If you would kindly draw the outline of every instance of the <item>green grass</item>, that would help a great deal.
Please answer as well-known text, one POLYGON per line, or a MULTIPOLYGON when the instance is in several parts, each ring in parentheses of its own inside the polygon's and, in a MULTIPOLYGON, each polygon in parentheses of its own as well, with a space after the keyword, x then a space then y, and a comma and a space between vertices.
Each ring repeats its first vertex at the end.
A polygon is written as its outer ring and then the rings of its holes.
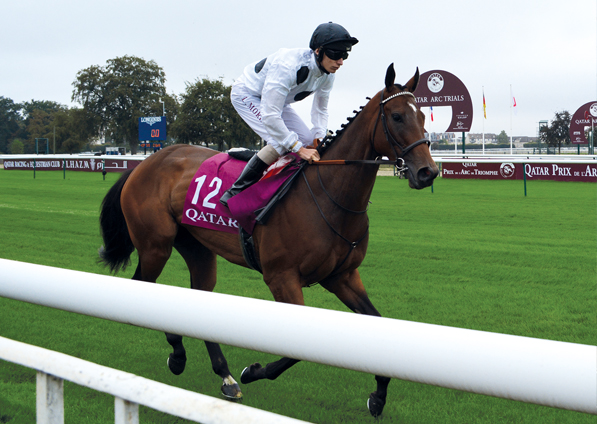
MULTIPOLYGON (((371 232, 368 254, 360 270, 371 300, 385 317, 593 345, 597 342, 596 292, 597 258, 597 190, 595 184, 540 181, 528 182, 528 197, 524 197, 522 181, 438 180, 433 190, 411 191, 405 181, 392 177, 378 177, 370 208, 371 232)), ((103 274, 108 272, 95 262, 100 241, 98 223, 100 201, 119 175, 107 174, 105 182, 100 174, 68 172, 64 181, 61 172, 38 172, 35 179, 30 171, 0 171, 0 258, 4 258, 103 274)), ((220 381, 213 373, 202 341, 185 339, 189 361, 182 376, 173 376, 164 364, 170 350, 163 333, 0 298, 0 336, 48 348, 178 387, 218 397, 220 381)), ((371 375, 302 362, 276 380, 243 385, 244 404, 308 421, 324 423, 373 423, 365 405, 368 394, 376 388, 371 375)), ((397 380, 392 382, 382 423, 596 423, 594 416, 397 380)), ((0 360, 0 423, 30 423, 35 421, 35 371, 0 360)), ((65 382, 66 423, 112 423, 113 419, 113 397, 65 382)), ((258 273, 220 261, 216 291, 271 300, 271 295, 258 273)), ((277 359, 272 355, 226 346, 222 347, 236 378, 244 367, 255 361, 264 363, 277 359)), ((160 278, 160 283, 188 287, 188 273, 182 259, 175 253, 160 278)), ((304 290, 307 305, 345 311, 339 300, 318 286, 304 290)), ((141 423, 186 422, 141 406, 141 423)), ((130 278, 135 266, 118 275, 130 278)))

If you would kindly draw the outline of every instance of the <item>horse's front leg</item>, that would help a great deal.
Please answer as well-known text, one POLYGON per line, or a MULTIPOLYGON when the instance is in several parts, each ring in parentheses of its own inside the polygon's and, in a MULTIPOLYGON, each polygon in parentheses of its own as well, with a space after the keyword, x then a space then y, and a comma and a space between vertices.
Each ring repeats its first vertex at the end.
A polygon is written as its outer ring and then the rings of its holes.
MULTIPOLYGON (((356 313, 375 316, 381 316, 369 299, 357 269, 334 277, 320 283, 324 288, 333 293, 349 308, 356 313)), ((376 417, 382 414, 386 401, 387 393, 387 389, 391 379, 383 376, 375 376, 377 384, 377 390, 370 394, 367 404, 369 410, 372 416, 376 417)))
POLYGON ((263 379, 275 380, 279 376, 285 371, 300 361, 295 359, 284 357, 277 361, 268 364, 263 368, 260 363, 255 363, 244 369, 241 374, 241 383, 246 384, 263 379))
MULTIPOLYGON (((292 358, 284 357, 276 361, 268 364, 264 367, 259 363, 255 363, 245 368, 241 374, 241 383, 245 384, 264 379, 274 380, 287 370, 300 361, 292 358)), ((304 300, 301 286, 297 278, 288 277, 284 278, 277 278, 274 282, 265 280, 276 301, 280 302, 300 305, 304 305, 304 300)))
POLYGON ((232 400, 238 400, 242 398, 242 392, 238 384, 231 375, 227 362, 223 354, 219 344, 211 342, 205 341, 205 344, 212 364, 212 368, 215 373, 222 378, 223 382, 221 388, 222 395, 232 400))

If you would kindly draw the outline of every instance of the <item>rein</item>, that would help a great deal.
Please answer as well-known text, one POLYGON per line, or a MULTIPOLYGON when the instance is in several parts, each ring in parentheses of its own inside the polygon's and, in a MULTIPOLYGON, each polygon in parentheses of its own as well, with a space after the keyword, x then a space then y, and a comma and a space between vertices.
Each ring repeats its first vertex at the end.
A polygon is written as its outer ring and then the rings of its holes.
POLYGON ((388 159, 360 160, 327 160, 313 161, 310 165, 344 165, 367 164, 372 164, 379 165, 388 164, 396 166, 397 170, 400 172, 406 170, 407 168, 403 159, 399 157, 397 161, 393 161, 388 159), (398 160, 402 162, 399 164, 398 160))
MULTIPOLYGON (((350 247, 348 253, 344 258, 334 269, 329 275, 334 275, 345 263, 353 251, 368 234, 369 230, 369 225, 367 222, 367 227, 363 235, 357 241, 351 241, 338 232, 326 217, 314 194, 303 169, 301 171, 303 178, 307 186, 309 192, 320 214, 325 222, 335 235, 336 235, 346 242, 350 247)), ((355 214, 362 214, 367 212, 367 209, 362 211, 353 211, 344 207, 339 204, 332 198, 323 185, 323 183, 319 174, 319 167, 318 170, 318 176, 321 187, 326 194, 335 205, 347 212, 355 214)))

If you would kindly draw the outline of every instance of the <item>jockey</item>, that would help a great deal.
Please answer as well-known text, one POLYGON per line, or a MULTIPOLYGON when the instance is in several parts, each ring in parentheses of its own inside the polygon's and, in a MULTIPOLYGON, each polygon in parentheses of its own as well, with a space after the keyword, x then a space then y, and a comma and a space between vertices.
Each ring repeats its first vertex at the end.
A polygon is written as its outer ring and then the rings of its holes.
POLYGON ((259 180, 266 169, 282 155, 290 151, 298 154, 300 158, 310 162, 319 160, 319 154, 313 147, 314 140, 323 138, 327 132, 328 114, 327 107, 336 72, 343 64, 352 48, 359 41, 348 33, 341 25, 330 22, 319 25, 312 35, 308 48, 282 49, 259 61, 249 65, 244 69, 243 73, 234 83, 231 90, 231 101, 236 110, 246 123, 267 143, 248 163, 235 183, 221 197, 220 202, 226 206, 229 199, 259 180), (313 128, 309 129, 290 104, 302 100, 314 93, 311 120, 313 128))

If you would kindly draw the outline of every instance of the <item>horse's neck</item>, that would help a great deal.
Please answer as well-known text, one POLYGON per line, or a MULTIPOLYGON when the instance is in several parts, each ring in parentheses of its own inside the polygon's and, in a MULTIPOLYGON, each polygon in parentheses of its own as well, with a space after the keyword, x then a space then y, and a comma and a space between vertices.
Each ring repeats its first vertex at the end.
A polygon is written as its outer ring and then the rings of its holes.
POLYGON ((374 159, 376 154, 373 149, 372 139, 375 131, 376 122, 379 117, 376 111, 374 104, 370 101, 352 120, 341 132, 333 143, 328 152, 325 153, 325 159, 362 160, 374 159))
MULTIPOLYGON (((350 165, 323 165, 322 173, 324 182, 332 181, 336 191, 342 192, 343 196, 356 208, 365 208, 369 200, 379 166, 371 164, 352 164, 350 165)), ((327 152, 321 158, 325 160, 367 160, 374 159, 375 154, 371 142, 372 132, 370 127, 365 124, 369 121, 359 114, 334 142, 327 152)))

